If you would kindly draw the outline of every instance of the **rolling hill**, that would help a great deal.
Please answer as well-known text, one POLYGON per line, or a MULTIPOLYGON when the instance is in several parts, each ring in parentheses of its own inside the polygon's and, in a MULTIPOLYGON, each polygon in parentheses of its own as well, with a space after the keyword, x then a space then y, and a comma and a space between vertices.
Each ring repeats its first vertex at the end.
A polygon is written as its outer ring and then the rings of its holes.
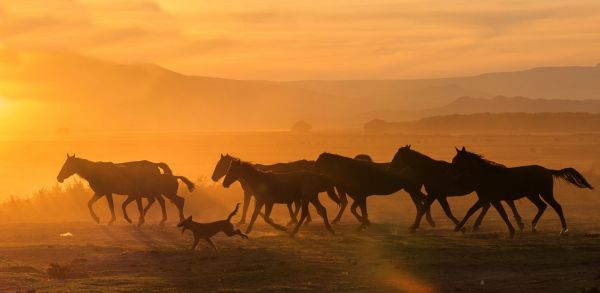
POLYGON ((246 130, 289 129, 296 121, 305 120, 318 129, 360 128, 363 122, 376 118, 398 121, 438 115, 486 112, 545 112, 572 111, 599 112, 598 102, 589 100, 600 98, 600 67, 567 67, 541 68, 517 72, 494 73, 468 77, 414 80, 350 81, 303 81, 281 82, 230 79, 185 75, 151 64, 117 64, 65 52, 37 52, 0 49, 0 96, 12 101, 27 101, 37 105, 45 105, 37 112, 31 110, 28 119, 18 122, 22 129, 50 131, 57 129, 123 131, 151 131, 246 130), (530 98, 493 98, 499 96, 526 96, 530 98))

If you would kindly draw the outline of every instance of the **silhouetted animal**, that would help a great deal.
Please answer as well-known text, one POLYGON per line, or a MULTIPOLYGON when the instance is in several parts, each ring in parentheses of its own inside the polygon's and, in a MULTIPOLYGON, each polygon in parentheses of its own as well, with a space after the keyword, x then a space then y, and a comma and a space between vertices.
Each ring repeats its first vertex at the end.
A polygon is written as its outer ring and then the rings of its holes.
MULTIPOLYGON (((474 186, 469 181, 459 180, 459 176, 453 173, 452 164, 448 162, 433 159, 419 152, 412 150, 409 145, 399 148, 390 165, 390 170, 401 170, 408 165, 414 172, 414 178, 424 186, 428 195, 423 205, 423 209, 418 212, 414 223, 408 230, 414 233, 418 228, 423 215, 423 210, 429 208, 433 202, 437 199, 446 214, 456 226, 459 221, 453 215, 447 201, 446 197, 467 195, 475 190, 474 186)), ((508 202, 512 209, 516 219, 520 222, 521 218, 512 201, 508 202)), ((480 223, 487 210, 483 210, 478 223, 480 223)), ((478 229, 477 225, 474 230, 478 229)))
POLYGON ((233 216, 238 212, 239 206, 240 204, 238 203, 235 208, 230 214, 227 219, 219 221, 208 223, 200 223, 192 221, 192 216, 190 216, 186 219, 178 224, 177 227, 182 227, 182 234, 187 230, 192 230, 194 237, 194 242, 192 246, 192 250, 195 249, 200 239, 206 240, 211 246, 215 251, 217 248, 210 238, 220 232, 222 232, 230 237, 236 235, 240 235, 244 239, 248 239, 248 236, 244 234, 238 229, 234 229, 234 227, 230 221, 233 216))
MULTIPOLYGON (((340 210, 338 214, 332 223, 337 223, 340 221, 348 202, 346 195, 342 187, 338 187, 338 193, 340 200, 340 210)), ((366 154, 359 154, 354 157, 355 160, 370 162, 375 166, 383 170, 389 170, 390 163, 382 163, 373 161, 370 155, 366 154)), ((414 193, 418 193, 413 197, 423 197, 423 201, 425 196, 421 191, 421 186, 416 187, 419 184, 410 184, 411 187, 409 189, 414 193)), ((426 212, 426 217, 431 226, 434 227, 435 225, 430 213, 429 208, 426 212)), ((410 179, 408 176, 406 180, 410 179)), ((403 172, 409 170, 403 170, 403 172)))
MULTIPOLYGON (((297 171, 311 171, 314 165, 314 161, 302 160, 284 163, 278 163, 270 165, 257 164, 253 164, 253 166, 260 170, 281 173, 297 171)), ((221 154, 219 160, 215 166, 211 179, 216 182, 226 175, 227 172, 232 160, 239 159, 227 154, 225 155, 221 154)), ((253 195, 251 188, 243 179, 237 181, 239 181, 244 193, 244 197, 242 215, 241 219, 238 224, 245 224, 247 211, 250 203, 251 198, 253 195)), ((292 203, 287 204, 288 210, 290 214, 291 220, 289 224, 297 223, 297 215, 301 206, 299 202, 296 202, 296 209, 292 210, 292 203)), ((328 192, 328 194, 336 197, 331 200, 339 201, 338 197, 332 187, 328 192)), ((308 212, 306 223, 311 222, 312 220, 310 214, 308 212)))
MULTIPOLYGON (((406 169, 401 172, 391 172, 371 162, 362 161, 329 153, 322 153, 315 162, 315 170, 319 173, 324 175, 351 197, 354 201, 351 207, 351 211, 354 215, 361 223, 360 228, 364 228, 370 224, 368 217, 366 202, 367 197, 373 195, 389 195, 406 188, 418 210, 425 196, 420 191, 412 182, 410 171, 406 169), (361 207, 361 215, 357 214, 356 208, 361 207)), ((339 216, 343 213, 343 201, 339 216)))
POLYGON ((465 216, 455 229, 459 230, 476 210, 490 203, 496 208, 507 226, 511 237, 514 237, 515 230, 509 220, 500 201, 505 200, 515 200, 526 196, 538 207, 538 211, 532 222, 532 230, 535 231, 538 220, 542 215, 546 206, 539 196, 555 210, 560 218, 562 229, 560 234, 564 235, 568 230, 561 206, 555 199, 553 193, 553 177, 559 178, 580 188, 594 189, 591 185, 579 172, 572 168, 566 168, 559 170, 548 169, 538 165, 532 165, 516 167, 507 167, 485 159, 480 155, 467 151, 463 146, 461 150, 457 149, 457 153, 452 161, 452 165, 462 172, 463 180, 468 180, 477 192, 479 200, 470 208, 465 216))
MULTIPOLYGON (((134 161, 121 163, 117 163, 116 165, 128 168, 130 173, 139 181, 143 180, 164 174, 169 175, 173 175, 172 171, 168 165, 164 163, 156 163, 145 160, 140 161, 134 161)), ((162 225, 167 220, 167 216, 165 202, 161 195, 155 195, 156 193, 155 189, 151 189, 149 194, 142 195, 148 199, 148 203, 143 212, 144 216, 155 201, 158 201, 161 207, 162 215, 163 217, 160 223, 162 225)), ((136 199, 136 202, 141 200, 140 198, 136 198, 132 196, 128 196, 128 198, 123 202, 122 207, 124 218, 130 223, 131 223, 126 210, 127 205, 136 199)), ((180 211, 182 211, 183 202, 183 198, 176 195, 174 197, 170 195, 163 195, 170 199, 178 208, 181 206, 180 211)), ((114 220, 114 207, 112 195, 105 196, 109 204, 109 208, 114 220)), ((138 203, 139 206, 142 203, 138 203)))
MULTIPOLYGON (((57 177, 58 182, 62 182, 69 177, 76 174, 88 181, 90 188, 94 191, 94 195, 88 202, 88 208, 93 219, 99 223, 99 219, 93 210, 93 203, 103 196, 106 196, 110 206, 112 215, 111 223, 115 221, 114 208, 112 201, 112 194, 128 195, 129 202, 136 200, 140 214, 139 224, 144 224, 144 213, 141 202, 141 197, 145 196, 150 197, 160 197, 162 193, 167 197, 173 200, 180 210, 180 217, 182 221, 184 217, 182 213, 183 205, 183 198, 176 196, 178 185, 177 180, 180 179, 186 183, 189 189, 193 189, 193 183, 184 177, 165 174, 157 174, 149 168, 134 168, 108 162, 93 162, 88 160, 67 155, 67 158, 60 171, 57 177)), ((139 163, 139 165, 149 165, 144 163, 139 163)), ((126 220, 128 218, 125 211, 126 220)))
POLYGON ((246 233, 250 232, 255 221, 263 206, 265 206, 264 220, 278 230, 286 231, 285 227, 283 227, 275 223, 270 219, 270 215, 273 205, 277 203, 283 203, 288 204, 300 200, 302 205, 302 215, 291 235, 296 234, 307 216, 308 210, 308 204, 312 203, 319 215, 323 218, 325 226, 332 234, 334 232, 328 221, 326 210, 319 200, 318 196, 320 192, 331 190, 333 188, 331 183, 324 177, 316 173, 305 171, 299 171, 284 173, 276 173, 259 170, 251 164, 237 159, 233 159, 223 182, 223 186, 227 188, 235 181, 242 179, 249 185, 254 193, 256 204, 250 222, 247 228, 246 233))

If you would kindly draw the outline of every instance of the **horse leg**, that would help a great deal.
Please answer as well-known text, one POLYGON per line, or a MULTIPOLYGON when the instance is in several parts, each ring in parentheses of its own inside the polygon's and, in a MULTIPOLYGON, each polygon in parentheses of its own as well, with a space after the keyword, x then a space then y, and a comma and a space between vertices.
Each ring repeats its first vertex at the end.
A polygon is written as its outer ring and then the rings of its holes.
POLYGON ((156 200, 157 200, 161 208, 162 214, 162 219, 160 223, 161 227, 167 220, 167 214, 165 202, 164 198, 160 195, 158 195, 157 197, 156 195, 156 200))
POLYGON ((94 194, 90 200, 88 202, 88 208, 90 212, 91 217, 93 218, 96 223, 100 223, 100 219, 99 218, 95 213, 93 209, 93 204, 103 196, 97 193, 94 193, 94 194))
POLYGON ((247 213, 250 203, 252 197, 252 193, 249 189, 249 187, 244 187, 244 185, 242 185, 242 186, 244 193, 244 199, 243 204, 242 215, 240 221, 236 224, 238 225, 242 225, 246 223, 246 217, 247 213))
POLYGON ((293 225, 293 224, 297 223, 297 216, 300 210, 300 205, 297 201, 292 203, 287 203, 286 205, 288 209, 288 211, 290 215, 290 220, 287 224, 287 226, 293 225), (294 205, 295 207, 295 208, 293 207, 294 205))
POLYGON ((455 226, 454 231, 460 231, 464 228, 463 227, 470 217, 480 208, 485 206, 487 204, 489 209, 489 202, 478 199, 478 201, 469 209, 464 217, 459 224, 455 226))
POLYGON ((173 198, 173 202, 177 208, 180 222, 184 221, 185 219, 183 212, 185 200, 183 197, 179 196, 176 194, 175 194, 171 197, 173 198))
POLYGON ((144 215, 146 215, 148 211, 154 203, 156 201, 156 197, 151 195, 147 197, 148 203, 144 209, 143 211, 144 215))
MULTIPOLYGON (((407 192, 408 192, 411 198, 411 199, 415 205, 417 212, 422 208, 423 202, 426 197, 420 190, 413 189, 409 190, 407 188, 407 192)), ((430 210, 429 208, 426 212, 426 219, 430 225, 431 227, 435 227, 435 223, 431 215, 430 210)))
POLYGON ((266 203, 265 206, 264 221, 276 229, 282 231, 287 232, 286 228, 274 222, 270 217, 271 211, 272 213, 273 203, 266 203))
POLYGON ((511 208, 513 215, 521 232, 523 231, 524 227, 524 225, 522 221, 522 218, 519 213, 513 200, 506 200, 507 205, 511 208))
POLYGON ((536 215, 532 221, 531 226, 532 232, 537 232, 537 224, 542 215, 547 207, 547 204, 536 194, 537 195, 528 196, 528 199, 535 204, 538 209, 538 211, 536 215))
POLYGON ((438 200, 444 211, 447 216, 454 224, 455 225, 459 223, 459 220, 454 217, 450 208, 446 197, 439 197, 438 200))
POLYGON ((340 208, 338 213, 337 216, 333 219, 332 224, 336 224, 340 222, 342 216, 348 204, 348 201, 346 193, 342 190, 338 188, 338 193, 340 200, 340 208))
POLYGON ((129 195, 127 199, 122 203, 122 207, 123 215, 126 221, 131 224, 132 222, 127 213, 127 211, 126 209, 128 204, 135 200, 135 199, 133 196, 129 195))
POLYGON ((312 218, 310 212, 310 208, 307 208, 307 216, 305 220, 304 225, 307 225, 312 222, 312 218))
POLYGON ((108 203, 109 209, 111 213, 111 219, 108 223, 108 225, 112 225, 116 220, 114 205, 112 194, 113 193, 109 193, 105 195, 108 203))
POLYGON ((473 227, 473 231, 478 231, 481 224, 486 214, 490 207, 490 202, 483 204, 481 213, 479 215, 473 227))
POLYGON ((362 227, 365 228, 371 224, 368 218, 367 203, 366 204, 367 198, 367 196, 362 196, 364 197, 361 197, 359 204, 361 211, 363 221, 362 222, 362 227))
POLYGON ((255 222, 259 214, 261 209, 264 204, 260 201, 258 201, 255 197, 255 207, 249 224, 247 228, 246 229, 245 234, 249 234, 250 233, 255 222))
POLYGON ((412 226, 409 227, 409 232, 414 234, 419 227, 422 217, 426 210, 430 209, 431 204, 434 202, 437 197, 436 195, 432 193, 427 196, 423 205, 418 211, 414 222, 412 226))
POLYGON ((141 196, 137 196, 136 200, 137 208, 138 206, 139 216, 138 224, 137 226, 139 227, 145 223, 145 219, 143 209, 142 199, 141 196))
POLYGON ((499 213, 502 218, 506 224, 509 230, 510 237, 513 238, 515 233, 515 230, 508 218, 507 214, 502 205, 500 201, 493 201, 492 204, 496 209, 499 213))
POLYGON ((541 193, 542 198, 554 209, 559 216, 561 222, 562 228, 561 232, 560 233, 561 236, 565 235, 568 231, 567 224, 563 214, 563 211, 561 206, 554 198, 552 190, 548 192, 541 193))
POLYGON ((318 198, 318 194, 310 201, 316 209, 318 214, 323 218, 326 229, 333 234, 335 234, 335 232, 332 228, 328 220, 326 209, 319 200, 318 198))
POLYGON ((362 225, 362 221, 363 222, 362 216, 357 213, 357 209, 359 205, 359 200, 358 198, 354 198, 354 201, 350 208, 351 212, 362 225))
POLYGON ((304 202, 303 200, 302 205, 302 213, 300 218, 294 229, 290 235, 292 238, 299 230, 300 226, 302 226, 302 225, 305 220, 307 216, 308 210, 308 202, 304 202))

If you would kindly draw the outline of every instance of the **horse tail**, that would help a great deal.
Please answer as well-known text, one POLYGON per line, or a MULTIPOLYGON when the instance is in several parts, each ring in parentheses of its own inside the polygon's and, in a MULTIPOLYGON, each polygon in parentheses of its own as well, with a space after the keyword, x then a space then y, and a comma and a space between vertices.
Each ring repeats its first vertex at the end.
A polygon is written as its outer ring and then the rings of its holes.
POLYGON ((162 170, 163 174, 169 175, 173 175, 172 171, 169 166, 166 163, 160 162, 155 164, 162 170))
POLYGON ((183 176, 173 176, 178 179, 179 179, 184 183, 185 183, 187 187, 190 192, 194 191, 195 187, 194 183, 190 181, 190 180, 183 176))
POLYGON ((227 219, 228 223, 230 221, 232 217, 236 215, 239 209, 240 203, 237 203, 235 208, 230 214, 227 219))
POLYGON ((564 180, 580 188, 586 188, 593 189, 593 188, 589 182, 585 179, 583 175, 573 168, 563 168, 565 169, 557 170, 550 170, 553 176, 564 180))

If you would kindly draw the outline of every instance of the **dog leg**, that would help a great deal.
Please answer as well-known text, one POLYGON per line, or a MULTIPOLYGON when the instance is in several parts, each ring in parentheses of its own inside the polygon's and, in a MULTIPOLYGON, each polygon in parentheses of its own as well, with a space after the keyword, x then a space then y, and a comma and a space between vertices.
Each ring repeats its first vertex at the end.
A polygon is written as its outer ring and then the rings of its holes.
POLYGON ((205 238, 205 239, 211 246, 215 251, 219 251, 218 250, 216 246, 210 238, 205 238))

